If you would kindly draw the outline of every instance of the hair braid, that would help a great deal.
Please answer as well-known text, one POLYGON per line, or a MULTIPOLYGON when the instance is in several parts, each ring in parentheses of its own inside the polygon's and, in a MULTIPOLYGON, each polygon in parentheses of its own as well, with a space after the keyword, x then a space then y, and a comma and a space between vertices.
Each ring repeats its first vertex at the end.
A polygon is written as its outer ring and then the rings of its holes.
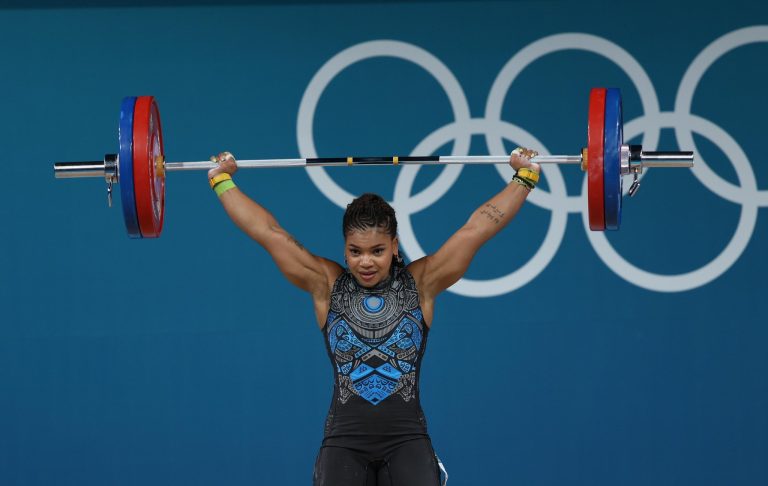
POLYGON ((347 207, 343 219, 342 229, 345 238, 351 231, 364 231, 368 229, 375 228, 380 229, 393 238, 397 235, 397 222, 394 209, 379 195, 371 193, 365 193, 351 202, 347 207))

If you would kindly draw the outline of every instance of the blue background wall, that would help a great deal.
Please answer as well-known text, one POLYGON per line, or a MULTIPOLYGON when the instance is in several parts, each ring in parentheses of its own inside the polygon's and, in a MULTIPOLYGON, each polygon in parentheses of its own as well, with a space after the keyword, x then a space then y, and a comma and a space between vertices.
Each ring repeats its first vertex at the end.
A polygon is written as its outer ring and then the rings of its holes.
MULTIPOLYGON (((755 2, 506 2, 360 2, 128 8, 0 9, 0 156, 3 178, 0 207, 0 485, 308 484, 331 392, 332 375, 308 298, 282 279, 266 253, 233 228, 200 173, 174 173, 169 177, 166 227, 161 240, 129 241, 118 208, 107 209, 102 180, 55 181, 52 161, 94 159, 116 150, 119 101, 126 94, 153 94, 160 100, 169 160, 202 160, 225 148, 244 158, 308 156, 309 137, 299 131, 301 100, 316 73, 338 53, 370 41, 393 40, 415 46, 441 62, 466 98, 471 121, 456 129, 464 142, 446 138, 430 148, 442 154, 466 150, 471 123, 471 154, 490 153, 484 134, 502 129, 504 150, 532 142, 551 153, 575 153, 585 143, 587 97, 590 86, 621 86, 628 134, 650 146, 697 150, 696 170, 650 170, 636 199, 626 201, 621 232, 595 236, 584 229, 583 175, 574 167, 547 170, 544 183, 514 223, 480 253, 466 277, 478 281, 509 278, 445 293, 439 300, 422 377, 423 403, 436 449, 448 467, 452 484, 599 485, 768 485, 768 311, 765 306, 768 232, 768 165, 765 158, 768 6, 755 2), (533 60, 491 106, 507 126, 485 113, 492 87, 508 61, 533 46, 553 47, 561 40, 560 50, 533 60), (714 62, 696 83, 682 81, 700 53, 714 62), (708 56, 707 46, 723 46, 731 38, 738 47, 708 56), (588 49, 623 54, 618 63, 588 49), (596 37, 549 37, 571 31, 596 37), (683 138, 693 128, 695 148, 683 138), (679 100, 692 95, 690 111, 679 100)), ((408 153, 456 117, 440 82, 412 61, 375 56, 346 67, 320 95, 311 137, 319 156, 408 153)), ((478 205, 505 185, 493 167, 469 167, 420 211, 408 197, 407 169, 329 170, 332 179, 351 194, 375 190, 396 203, 403 226, 413 226, 402 245, 409 259, 436 249, 478 205)), ((341 260, 340 208, 300 169, 240 172, 238 185, 268 208, 312 251, 341 260)), ((432 186, 442 169, 426 167, 415 175, 411 195, 432 186)))

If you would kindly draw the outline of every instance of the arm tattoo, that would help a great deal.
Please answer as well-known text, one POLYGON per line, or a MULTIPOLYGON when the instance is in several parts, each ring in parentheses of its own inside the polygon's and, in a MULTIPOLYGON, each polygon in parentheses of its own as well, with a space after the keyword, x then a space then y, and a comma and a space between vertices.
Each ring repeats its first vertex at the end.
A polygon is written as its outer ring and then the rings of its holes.
POLYGON ((479 213, 482 214, 495 223, 495 224, 499 224, 504 217, 505 213, 496 206, 492 204, 487 203, 484 208, 479 213))

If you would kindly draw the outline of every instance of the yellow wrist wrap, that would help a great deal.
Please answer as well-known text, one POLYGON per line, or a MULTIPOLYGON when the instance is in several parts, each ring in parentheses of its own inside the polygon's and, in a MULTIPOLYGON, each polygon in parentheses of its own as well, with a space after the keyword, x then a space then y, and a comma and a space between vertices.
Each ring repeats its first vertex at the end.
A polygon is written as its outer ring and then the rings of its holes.
POLYGON ((521 168, 517 171, 516 175, 521 178, 529 181, 534 184, 538 183, 539 179, 539 173, 536 172, 528 168, 521 168))
POLYGON ((209 183, 211 188, 213 189, 219 183, 228 180, 232 180, 232 178, 230 174, 226 173, 220 173, 209 179, 209 183))

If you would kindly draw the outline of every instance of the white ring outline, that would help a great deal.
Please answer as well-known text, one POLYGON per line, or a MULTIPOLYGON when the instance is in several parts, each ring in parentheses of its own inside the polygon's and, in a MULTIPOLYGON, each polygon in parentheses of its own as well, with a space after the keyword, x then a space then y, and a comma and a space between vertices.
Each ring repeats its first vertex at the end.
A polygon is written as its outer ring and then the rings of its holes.
MULTIPOLYGON (((678 89, 675 105, 675 113, 691 113, 693 95, 704 74, 718 59, 732 50, 745 45, 761 42, 768 42, 768 26, 754 26, 736 30, 720 37, 707 46, 694 60, 686 71, 678 89)), ((693 169, 693 173, 707 188, 721 197, 732 202, 743 204, 751 203, 750 198, 756 198, 760 206, 768 206, 768 190, 759 191, 756 186, 753 192, 734 185, 718 176, 708 165, 698 152, 691 130, 684 129, 685 125, 675 125, 675 135, 680 146, 692 147, 696 153, 696 163, 693 169)))
MULTIPOLYGON (((581 50, 599 55, 611 61, 624 71, 638 90, 644 113, 653 115, 660 112, 658 98, 649 76, 635 58, 620 46, 601 37, 583 33, 565 33, 548 36, 533 42, 518 52, 503 66, 490 90, 485 109, 485 118, 489 120, 500 120, 505 98, 518 75, 530 64, 544 56, 566 50, 581 50)), ((547 192, 534 191, 529 198, 530 202, 551 210, 555 204, 548 200, 552 198, 547 192)), ((661 129, 657 129, 643 139, 643 145, 648 150, 655 150, 659 141, 661 129)), ((486 136, 489 153, 505 153, 504 145, 500 139, 486 136)), ((497 165, 497 169, 507 181, 513 175, 511 167, 497 165)), ((556 204, 568 206, 570 198, 558 200, 556 204)), ((586 192, 582 191, 580 197, 586 199, 586 192)), ((577 205, 578 209, 587 206, 577 205)))
MULTIPOLYGON (((742 204, 742 210, 734 235, 721 253, 707 264, 693 271, 677 275, 667 275, 655 274, 641 269, 628 262, 611 246, 604 232, 589 231, 589 220, 587 212, 582 213, 582 218, 587 235, 598 256, 616 274, 627 281, 645 289, 663 292, 682 292, 702 286, 716 279, 731 267, 739 258, 750 241, 758 217, 758 205, 756 201, 748 201, 742 204)), ((736 170, 740 183, 751 189, 757 187, 753 170, 743 150, 722 128, 707 120, 691 114, 685 115, 667 112, 660 114, 654 124, 676 127, 682 124, 714 141, 718 140, 725 145, 724 153, 728 155, 736 170)), ((625 125, 625 131, 631 139, 637 127, 641 126, 644 120, 637 119, 631 124, 625 125)))
MULTIPOLYGON (((443 88, 449 99, 455 119, 460 122, 470 119, 469 105, 460 84, 451 71, 438 59, 426 50, 405 42, 390 40, 378 40, 361 43, 341 51, 326 62, 314 76, 305 91, 300 104, 297 123, 297 134, 299 149, 303 157, 313 158, 318 156, 314 142, 313 131, 315 112, 321 95, 336 75, 357 62, 376 57, 392 57, 409 61, 423 68, 434 77, 443 88)), ((321 166, 306 169, 310 179, 327 198, 343 209, 355 197, 334 181, 321 166)), ((446 168, 431 185, 414 197, 424 205, 424 199, 435 201, 440 197, 433 197, 434 187, 451 186, 460 173, 460 166, 446 168)), ((451 154, 468 154, 471 139, 467 137, 456 140, 451 154)))
MULTIPOLYGON (((562 243, 566 227, 568 211, 563 207, 553 209, 549 227, 543 242, 531 259, 519 268, 502 277, 483 280, 461 279, 449 289, 454 293, 469 297, 492 297, 505 294, 524 286, 538 276, 554 257, 562 243)), ((432 153, 447 142, 462 135, 462 130, 469 129, 469 134, 481 134, 487 132, 490 124, 495 132, 502 133, 506 131, 508 139, 517 141, 522 145, 539 147, 542 155, 549 154, 543 144, 526 131, 508 122, 498 121, 493 124, 484 119, 473 119, 470 123, 445 125, 428 136, 414 149, 414 153, 432 153)), ((420 166, 406 166, 398 177, 395 188, 393 205, 398 214, 399 232, 399 243, 410 259, 415 260, 426 255, 415 235, 410 216, 416 212, 406 210, 403 200, 407 201, 420 166)), ((541 170, 548 176, 550 188, 555 193, 566 194, 565 182, 559 169, 553 165, 544 165, 541 170)))
MULTIPOLYGON (((583 33, 556 34, 536 41, 519 52, 507 62, 495 81, 487 101, 485 119, 470 119, 466 99, 458 82, 448 68, 428 52, 414 45, 396 41, 369 41, 346 49, 327 62, 313 78, 302 99, 297 125, 300 152, 307 157, 317 157, 312 132, 314 112, 323 90, 339 72, 355 62, 372 57, 395 57, 411 61, 423 67, 436 78, 448 95, 457 120, 436 130, 421 142, 413 153, 417 153, 430 139, 448 136, 442 132, 455 132, 453 155, 468 153, 469 138, 461 138, 484 129, 490 153, 503 147, 501 132, 507 130, 520 131, 506 139, 534 137, 524 130, 500 119, 503 102, 516 76, 529 64, 541 56, 561 50, 583 50, 601 55, 613 61, 627 74, 638 89, 645 114, 625 125, 627 140, 642 133, 646 149, 655 150, 662 127, 673 127, 680 146, 694 146, 692 134, 695 130, 721 147, 726 145, 742 186, 738 187, 718 177, 699 156, 693 172, 706 187, 725 199, 743 205, 736 232, 724 250, 704 267, 679 275, 660 275, 642 270, 629 263, 611 247, 603 233, 587 231, 589 240, 601 260, 620 277, 644 289, 667 292, 686 291, 711 282, 730 268, 741 255, 749 242, 756 223, 758 206, 768 205, 768 191, 759 191, 749 161, 741 148, 729 134, 713 123, 689 113, 680 113, 682 107, 689 111, 694 91, 703 74, 718 58, 736 47, 751 43, 768 41, 768 26, 756 26, 737 30, 718 38, 700 53, 685 73, 675 104, 675 112, 660 112, 657 97, 649 77, 635 59, 619 46, 603 38, 583 33), (636 128, 644 125, 646 129, 633 135, 636 128), (649 128, 650 121, 658 122, 649 128), (504 91, 499 87, 507 83, 504 91)), ((394 207, 406 217, 405 224, 401 224, 403 251, 416 258, 423 253, 411 226, 410 215, 425 209, 444 195, 457 180, 463 166, 447 166, 430 186, 412 197, 409 193, 419 167, 403 167, 396 183, 394 207)), ((530 271, 533 260, 503 278, 475 281, 463 279, 451 288, 453 292, 475 297, 499 295, 521 287, 538 275, 555 255, 547 253, 546 263, 533 275, 530 271), (524 277, 510 285, 506 279, 520 276, 524 277), (488 283, 502 286, 491 289, 488 283)), ((342 189, 320 168, 308 169, 309 176, 325 196, 342 208, 354 197, 342 189)), ((557 251, 564 235, 564 220, 559 242, 552 244, 550 240, 557 219, 551 194, 540 190, 541 196, 530 196, 531 202, 554 211, 545 241, 557 251)), ((580 212, 586 217, 586 188, 577 196, 562 195, 559 201, 566 213, 580 212)), ((512 175, 500 165, 497 169, 506 182, 512 175)), ((558 178, 563 180, 558 168, 553 166, 558 178)))

